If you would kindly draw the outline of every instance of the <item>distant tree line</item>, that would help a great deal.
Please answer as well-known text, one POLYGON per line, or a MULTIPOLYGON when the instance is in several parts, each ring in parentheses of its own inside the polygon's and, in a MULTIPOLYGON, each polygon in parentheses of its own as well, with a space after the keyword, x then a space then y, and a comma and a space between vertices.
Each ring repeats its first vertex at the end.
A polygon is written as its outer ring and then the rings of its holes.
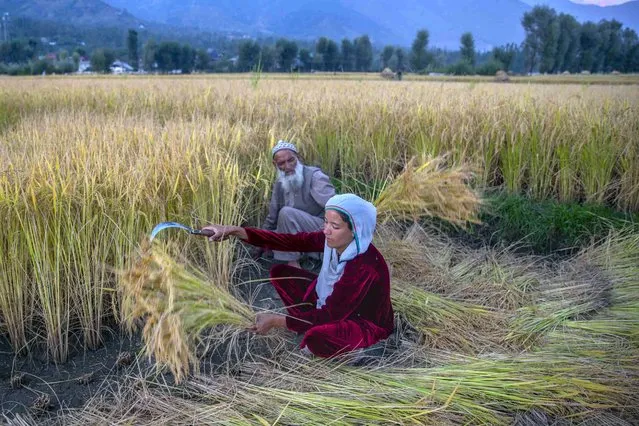
POLYGON ((529 73, 537 70, 542 73, 573 72, 585 71, 594 72, 639 72, 639 39, 636 32, 629 28, 624 28, 621 22, 614 20, 602 20, 598 23, 588 21, 581 24, 572 16, 564 13, 557 14, 555 10, 546 6, 537 6, 523 16, 522 22, 526 35, 523 45, 526 69, 529 73))
POLYGON ((47 73, 70 73, 76 71, 78 67, 80 55, 76 53, 71 55, 65 50, 61 50, 59 54, 55 55, 55 59, 48 57, 39 57, 38 52, 38 41, 31 39, 26 40, 13 40, 4 43, 0 43, 0 73, 14 75, 29 75, 47 73))
POLYGON ((325 37, 320 37, 312 48, 298 48, 296 42, 283 39, 278 39, 274 46, 261 45, 255 41, 245 41, 240 46, 235 69, 239 71, 246 71, 259 68, 264 71, 279 71, 288 72, 293 70, 309 72, 313 70, 322 71, 370 71, 373 63, 373 46, 368 36, 364 35, 353 40, 346 38, 342 40, 340 45, 335 41, 325 37))
POLYGON ((602 20, 598 23, 588 22, 581 24, 572 16, 564 13, 557 14, 555 10, 547 6, 536 6, 522 17, 521 22, 526 34, 524 42, 519 46, 512 43, 494 48, 489 54, 476 52, 474 39, 471 33, 466 33, 461 36, 457 62, 444 67, 433 52, 428 50, 428 31, 424 30, 419 31, 413 43, 410 54, 410 64, 413 72, 439 71, 459 75, 474 74, 493 75, 499 70, 527 73, 598 72, 639 72, 639 38, 633 29, 623 27, 621 22, 614 20, 602 20))
MULTIPOLYGON (((54 55, 43 55, 52 47, 34 38, 20 38, 0 44, 0 73, 27 74, 70 72, 77 68, 80 58, 88 56, 89 50, 92 71, 108 72, 115 58, 126 59, 136 71, 139 67, 151 72, 244 72, 248 71, 281 72, 339 71, 350 72, 378 71, 387 68, 397 71, 424 73, 434 72, 461 75, 473 74, 494 75, 499 69, 521 73, 604 72, 639 72, 639 38, 636 32, 615 20, 579 23, 573 16, 558 12, 547 6, 537 6, 522 16, 521 23, 525 31, 525 40, 519 45, 512 43, 499 46, 487 52, 477 52, 473 35, 469 32, 461 35, 459 49, 453 51, 429 47, 430 33, 425 29, 419 29, 409 50, 392 45, 374 48, 368 35, 337 41, 323 36, 311 43, 283 38, 258 40, 220 38, 205 40, 195 40, 195 44, 166 40, 157 41, 145 31, 129 30, 122 47, 114 48, 108 45, 90 50, 78 46, 70 53, 64 48, 58 49, 54 55), (216 47, 202 48, 211 43, 216 47)), ((63 26, 66 35, 71 30, 63 26)))
MULTIPOLYGON (((176 30, 165 28, 161 30, 140 28, 123 32, 122 28, 100 28, 78 27, 63 23, 44 20, 34 20, 22 17, 14 17, 9 30, 10 42, 0 44, 0 73, 14 74, 68 73, 76 71, 82 58, 92 60, 92 67, 101 72, 109 72, 109 66, 102 66, 106 59, 113 57, 129 62, 135 69, 138 62, 131 44, 131 31, 135 32, 137 56, 140 60, 143 53, 140 47, 150 40, 157 45, 179 39, 181 46, 188 45, 202 58, 211 56, 202 54, 208 46, 219 52, 236 52, 242 40, 238 37, 204 32, 182 31, 178 34, 176 30)), ((219 71, 214 67, 201 69, 211 71, 219 71)))

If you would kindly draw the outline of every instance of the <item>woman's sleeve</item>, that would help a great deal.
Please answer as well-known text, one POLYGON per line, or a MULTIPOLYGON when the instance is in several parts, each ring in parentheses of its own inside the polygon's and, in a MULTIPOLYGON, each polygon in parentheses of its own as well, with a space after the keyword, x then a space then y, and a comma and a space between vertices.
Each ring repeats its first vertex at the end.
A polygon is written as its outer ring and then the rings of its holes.
POLYGON ((325 238, 324 234, 320 231, 316 232, 291 234, 279 233, 261 229, 247 227, 245 228, 248 238, 247 242, 252 245, 278 251, 311 252, 323 252, 324 248, 325 238))
POLYGON ((346 319, 354 312, 358 309, 373 284, 377 281, 379 276, 375 269, 367 265, 360 268, 350 268, 346 267, 343 275, 334 285, 333 293, 327 298, 324 306, 319 309, 313 309, 300 313, 296 318, 290 317, 286 318, 287 328, 299 333, 303 333, 313 326, 346 319))

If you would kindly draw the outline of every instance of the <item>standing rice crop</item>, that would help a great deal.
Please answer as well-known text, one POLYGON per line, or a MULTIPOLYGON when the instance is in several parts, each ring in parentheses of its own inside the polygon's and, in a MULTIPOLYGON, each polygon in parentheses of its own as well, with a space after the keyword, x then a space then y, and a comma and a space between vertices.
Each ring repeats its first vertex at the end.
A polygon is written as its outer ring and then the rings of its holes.
MULTIPOLYGON (((114 277, 109 268, 121 269, 142 235, 161 220, 176 220, 198 225, 208 222, 256 224, 263 215, 273 177, 268 151, 274 140, 285 137, 298 143, 307 163, 321 166, 332 177, 372 189, 364 195, 374 199, 390 172, 394 177, 413 159, 450 153, 450 164, 468 164, 475 171, 478 187, 501 186, 537 197, 555 197, 564 200, 591 199, 631 211, 638 210, 637 138, 639 122, 637 86, 575 85, 502 85, 483 83, 409 81, 400 85, 370 80, 310 79, 303 84, 279 77, 266 79, 253 89, 248 79, 214 76, 168 77, 106 78, 22 78, 0 79, 0 150, 0 209, 9 226, 0 229, 0 247, 19 251, 0 266, 6 272, 0 312, 14 348, 47 344, 53 357, 61 362, 69 352, 69 333, 81 334, 83 347, 99 347, 105 323, 121 320, 114 277)), ((233 253, 225 247, 191 244, 191 260, 211 274, 229 274, 233 253)), ((438 213, 421 200, 415 200, 423 214, 438 213)), ((404 205, 404 214, 412 219, 411 206, 404 205)), ((512 304, 520 293, 511 293, 507 303, 512 304)), ((393 200, 386 197, 381 212, 393 200)))

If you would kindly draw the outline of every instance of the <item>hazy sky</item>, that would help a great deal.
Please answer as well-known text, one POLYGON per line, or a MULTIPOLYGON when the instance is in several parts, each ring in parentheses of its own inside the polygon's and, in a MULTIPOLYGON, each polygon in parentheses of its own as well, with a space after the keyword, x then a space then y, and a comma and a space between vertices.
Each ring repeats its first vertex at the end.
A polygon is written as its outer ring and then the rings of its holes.
POLYGON ((594 4, 596 4, 602 6, 606 6, 620 4, 625 3, 632 0, 570 0, 575 3, 594 4))

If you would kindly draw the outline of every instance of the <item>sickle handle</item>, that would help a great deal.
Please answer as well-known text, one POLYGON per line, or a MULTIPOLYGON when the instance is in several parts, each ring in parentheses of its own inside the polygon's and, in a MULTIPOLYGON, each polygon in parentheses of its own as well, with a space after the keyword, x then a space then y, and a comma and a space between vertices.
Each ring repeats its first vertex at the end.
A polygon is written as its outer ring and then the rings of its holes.
POLYGON ((210 230, 200 229, 192 229, 190 233, 194 235, 199 235, 209 237, 215 234, 214 233, 214 232, 210 230))

